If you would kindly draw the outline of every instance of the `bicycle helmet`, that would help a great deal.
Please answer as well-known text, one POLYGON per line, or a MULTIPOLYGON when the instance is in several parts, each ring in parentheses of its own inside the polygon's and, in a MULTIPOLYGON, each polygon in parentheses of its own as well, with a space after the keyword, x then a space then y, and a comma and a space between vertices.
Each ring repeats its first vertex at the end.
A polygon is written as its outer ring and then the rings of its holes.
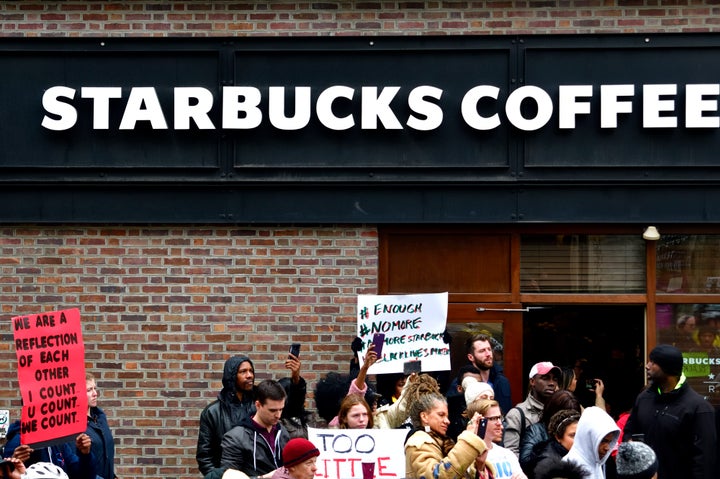
POLYGON ((39 462, 29 466, 26 470, 25 479, 69 479, 68 476, 63 469, 56 465, 48 462, 39 462))

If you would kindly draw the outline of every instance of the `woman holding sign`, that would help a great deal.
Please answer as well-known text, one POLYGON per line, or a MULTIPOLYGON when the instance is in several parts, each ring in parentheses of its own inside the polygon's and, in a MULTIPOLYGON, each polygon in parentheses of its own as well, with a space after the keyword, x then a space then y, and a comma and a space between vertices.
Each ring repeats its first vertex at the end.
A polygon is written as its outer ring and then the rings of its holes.
POLYGON ((92 452, 98 477, 104 479, 114 479, 114 453, 115 453, 113 437, 107 422, 107 418, 102 409, 98 407, 98 393, 95 379, 92 374, 86 373, 86 390, 88 402, 88 414, 86 434, 92 439, 92 452))
POLYGON ((486 452, 486 443, 475 434, 481 417, 476 413, 469 422, 467 427, 458 437, 457 443, 446 436, 447 430, 450 423, 446 398, 436 390, 417 397, 409 405, 410 418, 415 430, 405 443, 406 463, 406 477, 416 479, 423 478, 446 479, 462 477, 477 458, 486 452))

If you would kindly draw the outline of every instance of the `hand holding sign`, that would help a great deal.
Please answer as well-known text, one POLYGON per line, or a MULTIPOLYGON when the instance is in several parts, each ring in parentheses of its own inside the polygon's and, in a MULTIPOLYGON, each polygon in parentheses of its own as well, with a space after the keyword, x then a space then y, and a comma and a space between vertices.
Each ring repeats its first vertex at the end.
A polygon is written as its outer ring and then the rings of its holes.
MULTIPOLYGON (((398 295, 358 295, 358 333, 362 346, 361 352, 369 349, 371 344, 375 344, 374 349, 377 353, 377 361, 369 370, 370 374, 394 373, 403 371, 403 364, 410 360, 421 362, 423 371, 438 371, 450 369, 450 351, 443 339, 446 326, 448 293, 436 293, 432 294, 398 295)), ((359 354, 359 360, 364 361, 363 355, 359 354)))
POLYGON ((77 450, 82 454, 86 455, 90 453, 92 444, 91 437, 84 433, 77 436, 75 443, 77 450))

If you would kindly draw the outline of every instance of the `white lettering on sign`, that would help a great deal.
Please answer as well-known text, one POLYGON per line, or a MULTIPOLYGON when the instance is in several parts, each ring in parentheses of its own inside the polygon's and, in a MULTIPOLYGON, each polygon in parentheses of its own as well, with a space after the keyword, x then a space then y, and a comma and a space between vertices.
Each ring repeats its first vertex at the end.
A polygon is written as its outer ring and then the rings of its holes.
MULTIPOLYGON (((266 91, 252 86, 222 86, 219 101, 211 90, 201 87, 177 87, 172 89, 172 114, 166 114, 155 87, 81 87, 79 98, 76 89, 65 86, 50 86, 41 97, 45 113, 41 125, 48 130, 65 131, 77 126, 80 111, 85 112, 88 108, 79 108, 81 102, 90 102, 93 130, 111 130, 111 118, 120 116, 118 130, 133 130, 141 124, 155 130, 188 130, 192 128, 211 130, 218 128, 212 117, 213 108, 219 105, 220 115, 216 121, 222 130, 252 130, 266 123, 280 131, 296 131, 308 127, 314 117, 322 127, 338 132, 358 128, 365 130, 400 130, 407 128, 419 131, 431 131, 440 128, 446 114, 442 102, 444 90, 430 85, 418 85, 407 92, 408 118, 397 116, 402 86, 363 86, 359 88, 334 84, 318 92, 307 86, 269 86, 266 91), (172 127, 168 125, 167 118, 172 118, 172 127)), ((480 131, 489 131, 500 127, 505 121, 521 131, 535 131, 547 126, 557 109, 557 127, 564 130, 576 128, 578 119, 598 114, 600 128, 613 129, 628 116, 633 114, 633 99, 637 94, 637 86, 630 84, 612 85, 558 85, 557 99, 538 86, 525 85, 509 92, 504 105, 500 104, 501 88, 491 85, 476 85, 463 95, 457 112, 468 127, 480 131), (592 111, 592 104, 598 105, 599 112, 592 111), (485 113, 480 112, 481 101, 485 113)), ((678 84, 644 84, 640 90, 643 129, 677 128, 682 114, 685 128, 720 128, 718 109, 719 84, 683 84, 684 98, 678 96, 678 84), (684 112, 677 112, 677 103, 685 103, 684 112)))

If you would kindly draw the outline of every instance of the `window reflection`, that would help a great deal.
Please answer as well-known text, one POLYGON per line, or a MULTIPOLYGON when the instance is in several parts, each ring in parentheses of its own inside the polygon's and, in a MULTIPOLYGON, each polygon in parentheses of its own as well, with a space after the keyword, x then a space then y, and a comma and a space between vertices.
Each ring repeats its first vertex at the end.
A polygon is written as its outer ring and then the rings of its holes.
POLYGON ((663 235, 657 243, 657 292, 679 294, 683 293, 698 294, 707 294, 720 293, 720 239, 720 235, 663 235))
POLYGON ((682 351, 684 360, 684 373, 690 386, 715 406, 720 406, 720 304, 659 304, 656 311, 657 321, 658 343, 672 344, 682 351))

